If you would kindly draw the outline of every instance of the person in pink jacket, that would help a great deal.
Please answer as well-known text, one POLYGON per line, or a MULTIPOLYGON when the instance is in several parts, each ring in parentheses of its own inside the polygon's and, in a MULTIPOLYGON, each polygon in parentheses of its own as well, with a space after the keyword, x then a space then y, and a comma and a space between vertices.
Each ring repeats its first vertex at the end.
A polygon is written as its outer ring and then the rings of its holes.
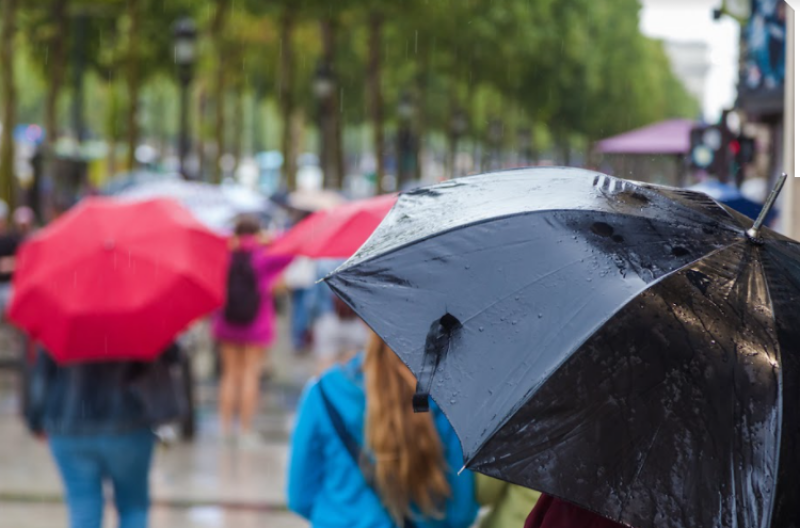
POLYGON ((290 263, 292 257, 267 255, 265 239, 261 234, 261 227, 257 219, 245 217, 237 223, 231 243, 231 257, 228 274, 227 297, 225 307, 216 316, 213 326, 213 335, 220 345, 222 365, 222 376, 220 386, 219 410, 223 437, 233 439, 233 420, 238 414, 241 439, 246 443, 254 443, 256 439, 252 432, 252 423, 259 399, 259 383, 262 367, 275 336, 275 314, 272 293, 272 289, 284 268, 290 263))

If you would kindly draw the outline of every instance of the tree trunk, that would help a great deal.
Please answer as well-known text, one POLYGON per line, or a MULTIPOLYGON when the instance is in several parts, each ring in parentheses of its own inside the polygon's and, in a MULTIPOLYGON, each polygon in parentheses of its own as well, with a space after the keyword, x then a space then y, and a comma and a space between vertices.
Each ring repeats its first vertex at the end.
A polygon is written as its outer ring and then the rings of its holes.
POLYGON ((571 157, 571 147, 567 138, 562 138, 561 144, 562 166, 569 166, 571 157))
POLYGON ((252 121, 251 149, 254 156, 261 152, 262 148, 262 125, 261 121, 262 117, 262 108, 261 104, 263 99, 263 82, 259 79, 253 94, 252 121))
POLYGON ((205 133, 207 120, 207 96, 205 83, 202 83, 199 89, 197 104, 197 110, 196 131, 195 136, 198 140, 197 151, 198 160, 197 173, 196 177, 205 182, 207 169, 206 165, 207 155, 207 142, 205 133))
POLYGON ((472 114, 469 109, 475 108, 476 96, 475 82, 473 82, 471 72, 468 72, 467 90, 465 102, 465 110, 467 113, 468 127, 465 135, 471 138, 471 150, 472 154, 468 171, 469 174, 475 174, 480 169, 480 162, 478 142, 475 136, 475 126, 472 114))
POLYGON ((58 98, 64 81, 67 47, 66 42, 69 18, 66 12, 68 0, 53 0, 51 7, 50 22, 53 26, 53 33, 48 44, 48 83, 45 98, 44 123, 45 127, 45 148, 48 153, 52 150, 58 135, 57 114, 58 98))
POLYGON ((458 177, 457 168, 457 163, 458 137, 450 131, 447 136, 448 138, 448 152, 445 178, 449 179, 458 177))
POLYGON ((422 163, 425 156, 425 140, 427 133, 426 107, 428 74, 430 70, 430 55, 428 46, 423 46, 417 51, 418 57, 418 70, 416 82, 417 86, 416 117, 416 131, 414 145, 414 179, 418 182, 423 178, 423 168, 422 163))
POLYGON ((113 176, 117 172, 116 161, 116 148, 120 138, 118 123, 119 111, 119 97, 117 87, 113 80, 108 83, 108 88, 109 92, 108 96, 107 121, 107 135, 109 144, 107 162, 108 173, 113 176))
POLYGON ((15 158, 13 136, 13 131, 16 121, 16 90, 14 82, 14 40, 16 28, 16 16, 17 0, 2 0, 0 31, 0 98, 2 98, 2 122, 3 130, 0 136, 0 196, 10 207, 14 207, 14 164, 15 158))
POLYGON ((376 189, 378 193, 382 193, 382 182, 385 170, 384 165, 384 159, 383 108, 381 78, 381 36, 383 19, 381 13, 373 12, 369 18, 369 31, 368 44, 369 48, 368 71, 368 85, 371 119, 373 127, 374 154, 376 159, 376 189))
MULTIPOLYGON (((165 99, 165 92, 160 90, 154 94, 152 108, 150 112, 152 122, 153 132, 155 136, 156 143, 157 159, 163 160, 166 154, 168 145, 168 133, 166 123, 162 116, 168 115, 168 105, 165 99)), ((183 105, 183 99, 179 92, 180 103, 178 104, 183 105)))
POLYGON ((235 158, 234 169, 239 165, 242 155, 244 123, 244 103, 245 95, 243 86, 239 86, 234 95, 233 137, 232 140, 232 154, 235 158))
POLYGON ((212 23, 212 36, 217 54, 214 89, 215 109, 215 137, 216 149, 214 154, 212 171, 214 183, 220 183, 222 174, 220 161, 225 149, 225 104, 226 78, 224 65, 226 61, 223 39, 223 33, 225 21, 226 0, 217 0, 215 14, 212 23))
POLYGON ((593 149, 594 141, 587 139, 584 148, 584 153, 583 168, 589 168, 593 167, 594 163, 594 154, 593 149))
POLYGON ((335 122, 333 126, 335 135, 334 140, 334 149, 335 161, 337 169, 338 179, 336 186, 337 189, 343 190, 346 183, 346 174, 343 139, 343 130, 344 126, 341 109, 341 103, 342 99, 338 95, 341 93, 339 88, 337 88, 337 98, 335 116, 335 122))
MULTIPOLYGON (((343 187, 344 173, 341 137, 340 93, 338 85, 334 82, 334 91, 322 102, 321 111, 321 137, 322 147, 321 151, 323 156, 321 163, 327 187, 339 189, 343 187)), ((336 19, 327 16, 321 22, 322 60, 330 69, 331 73, 335 79, 336 36, 338 27, 336 19)))
POLYGON ((288 191, 296 190, 297 156, 293 154, 296 146, 292 144, 293 135, 292 128, 292 122, 294 107, 293 93, 294 61, 294 53, 292 40, 294 25, 294 18, 291 8, 286 8, 281 19, 280 35, 281 55, 280 60, 279 93, 282 127, 281 147, 283 158, 283 164, 285 183, 288 191))
POLYGON ((449 179, 457 177, 456 170, 456 160, 458 145, 458 134, 454 131, 453 123, 456 118, 458 110, 455 104, 456 98, 453 94, 454 90, 451 90, 450 99, 451 97, 451 106, 447 128, 447 155, 445 167, 445 178, 449 179))
MULTIPOLYGON (((306 116, 302 108, 299 107, 294 109, 290 119, 290 148, 289 153, 290 159, 295 160, 294 163, 295 176, 297 169, 297 161, 300 155, 301 147, 304 143, 304 134, 305 130, 306 116)), ((297 186, 296 175, 295 177, 295 189, 297 186)))
POLYGON ((128 15, 129 19, 126 76, 128 96, 127 131, 127 166, 130 171, 136 166, 135 153, 139 138, 138 115, 140 84, 139 63, 139 39, 141 15, 141 0, 128 0, 128 15))
POLYGON ((225 125, 226 121, 225 108, 225 77, 220 55, 216 73, 214 100, 214 107, 215 111, 214 118, 214 141, 215 147, 212 159, 212 179, 213 183, 221 183, 222 175, 221 159, 225 152, 225 125))

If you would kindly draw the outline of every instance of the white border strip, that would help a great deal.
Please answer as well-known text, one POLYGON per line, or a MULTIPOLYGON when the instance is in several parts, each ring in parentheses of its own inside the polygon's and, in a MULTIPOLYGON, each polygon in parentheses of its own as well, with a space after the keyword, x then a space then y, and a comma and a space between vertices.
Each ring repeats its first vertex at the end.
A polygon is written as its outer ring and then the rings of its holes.
MULTIPOLYGON (((800 136, 794 133, 797 120, 798 107, 795 103, 798 99, 798 92, 800 89, 800 85, 797 81, 796 57, 800 54, 800 39, 795 38, 796 17, 797 12, 800 8, 800 0, 785 0, 792 13, 787 12, 787 37, 786 42, 787 48, 793 44, 793 50, 787 49, 786 60, 793 62, 787 65, 787 73, 790 69, 792 74, 791 82, 793 90, 787 90, 789 97, 785 97, 787 104, 784 119, 785 133, 794 140, 793 151, 790 153, 786 152, 789 163, 785 164, 786 172, 795 177, 800 177, 796 170, 795 154, 800 151, 800 136), (793 110, 792 115, 788 115, 790 110, 793 110)), ((792 149, 792 144, 788 143, 789 148, 792 149)))
POLYGON ((782 148, 783 154, 783 167, 778 169, 790 175, 781 198, 779 223, 778 230, 785 235, 796 239, 800 239, 800 191, 800 175, 796 170, 796 153, 800 152, 800 136, 794 133, 797 120, 798 107, 795 103, 798 99, 798 92, 800 85, 797 81, 796 58, 800 51, 800 39, 795 38, 796 15, 800 6, 800 0, 786 0, 787 7, 786 62, 785 90, 784 97, 783 142, 782 148))

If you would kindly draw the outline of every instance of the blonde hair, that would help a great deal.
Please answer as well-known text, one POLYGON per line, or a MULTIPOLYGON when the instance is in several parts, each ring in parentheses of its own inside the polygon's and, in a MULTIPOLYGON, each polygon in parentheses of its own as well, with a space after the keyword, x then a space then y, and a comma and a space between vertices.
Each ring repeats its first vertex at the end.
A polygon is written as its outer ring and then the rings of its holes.
POLYGON ((435 518, 442 515, 445 502, 451 492, 446 476, 447 469, 439 436, 430 414, 415 414, 411 408, 416 378, 381 338, 372 332, 365 353, 364 368, 367 409, 365 438, 367 446, 375 458, 375 470, 374 481, 383 503, 398 525, 403 526, 403 519, 412 516, 410 507, 413 502, 426 517, 435 518))

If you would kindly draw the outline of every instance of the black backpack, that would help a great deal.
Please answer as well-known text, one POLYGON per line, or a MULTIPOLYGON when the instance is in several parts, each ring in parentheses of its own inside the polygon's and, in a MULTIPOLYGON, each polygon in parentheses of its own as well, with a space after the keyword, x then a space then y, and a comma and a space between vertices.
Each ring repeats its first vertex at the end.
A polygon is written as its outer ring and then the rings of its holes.
POLYGON ((244 326, 253 322, 258 315, 261 303, 261 297, 256 273, 252 263, 252 256, 250 252, 241 250, 235 250, 232 255, 227 280, 227 296, 223 313, 225 320, 234 325, 244 326))

